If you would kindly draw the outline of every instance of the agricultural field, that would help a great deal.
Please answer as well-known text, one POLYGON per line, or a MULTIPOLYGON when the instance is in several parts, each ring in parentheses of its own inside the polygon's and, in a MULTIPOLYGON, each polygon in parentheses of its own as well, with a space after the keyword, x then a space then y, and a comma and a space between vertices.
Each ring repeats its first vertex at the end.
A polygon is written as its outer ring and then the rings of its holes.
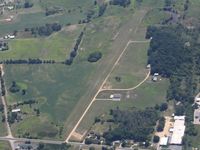
POLYGON ((72 25, 62 29, 60 32, 54 33, 51 36, 43 38, 43 37, 34 38, 18 39, 10 40, 9 43, 9 50, 0 52, 0 60, 15 59, 20 59, 37 58, 44 59, 49 60, 47 59, 58 61, 63 61, 66 59, 74 45, 75 41, 80 33, 83 29, 83 25, 72 25))
POLYGON ((11 148, 8 142, 4 142, 0 141, 0 149, 5 150, 11 150, 11 148))

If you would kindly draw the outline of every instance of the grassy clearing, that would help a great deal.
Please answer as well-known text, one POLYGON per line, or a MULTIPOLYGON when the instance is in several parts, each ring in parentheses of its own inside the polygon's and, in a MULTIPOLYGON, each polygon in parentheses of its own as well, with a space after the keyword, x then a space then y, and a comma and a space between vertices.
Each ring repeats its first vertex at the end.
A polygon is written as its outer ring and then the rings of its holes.
POLYGON ((137 84, 145 78, 147 72, 146 67, 147 54, 147 50, 149 45, 149 43, 134 43, 130 45, 129 46, 126 52, 112 73, 109 79, 108 78, 108 83, 110 83, 112 88, 128 88, 136 86, 137 84), (116 77, 120 77, 122 81, 118 81, 114 78, 116 77))
POLYGON ((11 148, 8 142, 4 142, 0 141, 0 149, 3 150, 11 150, 11 148))
POLYGON ((167 13, 163 11, 158 8, 157 8, 150 10, 145 17, 143 21, 144 25, 148 26, 149 25, 159 24, 161 21, 166 19, 170 17, 170 14, 167 14, 167 13))
POLYGON ((10 40, 9 44, 10 49, 8 51, 0 52, 0 58, 1 60, 12 59, 23 59, 34 58, 49 59, 54 60, 61 61, 65 60, 71 50, 76 39, 80 33, 83 27, 80 25, 76 25, 72 31, 70 31, 71 26, 65 28, 61 31, 57 33, 55 33, 49 37, 47 38, 39 38, 21 39, 10 40))

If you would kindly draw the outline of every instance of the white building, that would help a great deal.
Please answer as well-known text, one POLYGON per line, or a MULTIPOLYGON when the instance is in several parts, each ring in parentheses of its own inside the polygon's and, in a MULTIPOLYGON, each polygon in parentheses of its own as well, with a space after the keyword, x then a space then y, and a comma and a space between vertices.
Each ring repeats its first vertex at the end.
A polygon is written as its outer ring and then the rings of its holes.
POLYGON ((16 113, 21 111, 21 109, 14 109, 13 108, 12 113, 16 113))
POLYGON ((160 138, 160 146, 167 146, 168 144, 169 137, 164 137, 160 138))
POLYGON ((175 120, 174 125, 173 131, 171 139, 170 144, 176 145, 180 145, 182 144, 182 140, 184 135, 185 129, 186 128, 185 125, 185 116, 175 116, 174 119, 175 120))

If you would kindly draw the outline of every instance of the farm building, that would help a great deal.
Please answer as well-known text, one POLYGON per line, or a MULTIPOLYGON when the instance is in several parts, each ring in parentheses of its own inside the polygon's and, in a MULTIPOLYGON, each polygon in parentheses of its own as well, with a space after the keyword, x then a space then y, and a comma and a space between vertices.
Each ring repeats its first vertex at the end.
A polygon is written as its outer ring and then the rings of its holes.
POLYGON ((120 101, 121 99, 121 94, 111 94, 110 97, 112 99, 115 101, 120 101))
POLYGON ((185 129, 186 128, 185 125, 185 116, 175 116, 174 119, 175 120, 174 125, 173 132, 171 138, 170 144, 175 145, 180 145, 182 144, 182 140, 184 135, 185 129))

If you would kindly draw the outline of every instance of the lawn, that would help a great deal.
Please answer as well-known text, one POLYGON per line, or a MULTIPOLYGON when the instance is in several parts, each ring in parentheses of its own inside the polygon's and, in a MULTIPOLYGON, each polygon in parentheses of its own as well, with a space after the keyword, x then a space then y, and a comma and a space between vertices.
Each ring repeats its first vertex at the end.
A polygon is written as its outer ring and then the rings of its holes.
POLYGON ((44 38, 38 38, 20 39, 10 40, 9 45, 9 50, 0 52, 0 60, 13 59, 20 59, 37 58, 54 60, 59 61, 64 61, 69 54, 69 53, 74 45, 75 41, 80 33, 83 27, 82 25, 76 25, 72 26, 71 26, 63 28, 62 31, 61 31, 57 33, 53 33, 50 37, 44 38))
POLYGON ((11 148, 8 142, 6 142, 0 141, 0 149, 3 150, 11 150, 11 148))
POLYGON ((130 88, 135 86, 139 83, 145 78, 148 71, 147 72, 146 66, 147 56, 147 52, 149 45, 149 43, 134 43, 130 44, 125 53, 119 62, 117 66, 116 66, 108 80, 107 84, 111 84, 109 85, 113 88, 130 88), (115 79, 117 78, 115 77, 120 77, 120 81, 115 79))

